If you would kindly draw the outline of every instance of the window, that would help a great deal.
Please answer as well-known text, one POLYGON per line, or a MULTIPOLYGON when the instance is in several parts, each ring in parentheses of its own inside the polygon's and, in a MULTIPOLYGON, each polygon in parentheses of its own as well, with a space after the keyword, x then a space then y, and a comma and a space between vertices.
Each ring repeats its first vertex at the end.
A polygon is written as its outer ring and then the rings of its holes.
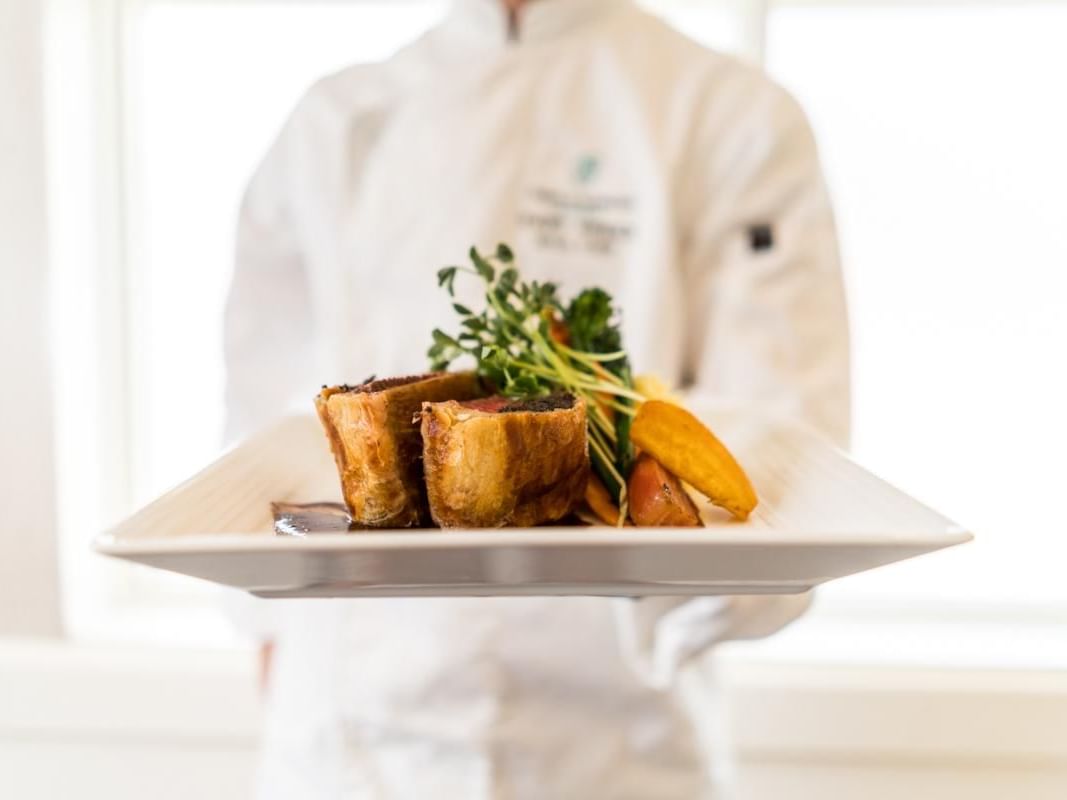
POLYGON ((1041 498, 1057 498, 1062 471, 1058 456, 1067 446, 1067 373, 1060 369, 1067 340, 1067 270, 1064 186, 1067 165, 1060 152, 1067 133, 1067 109, 1056 101, 1067 66, 1061 33, 1067 28, 1067 4, 943 6, 784 8, 770 14, 768 36, 768 68, 799 96, 816 125, 839 216, 855 337, 855 453, 862 462, 976 531, 977 543, 944 559, 924 559, 864 578, 872 592, 915 581, 938 600, 982 599, 998 603, 1067 603, 1067 587, 1057 576, 1067 551, 1041 498), (921 580, 951 568, 952 580, 921 580))
MULTIPOLYGON (((977 531, 975 545, 839 582, 821 592, 823 616, 899 619, 908 611, 1021 619, 1062 619, 1067 612, 1067 585, 1057 574, 1067 554, 1067 539, 1046 507, 1058 495, 1059 455, 1067 450, 1067 375, 1061 366, 1067 334, 1067 231, 1061 187, 1066 184, 1067 109, 1058 101, 1067 58, 1060 41, 1067 26, 1067 1, 1032 4, 720 0, 648 0, 647 5, 699 41, 758 59, 799 97, 816 127, 839 218, 853 321, 855 377, 855 453, 861 462, 977 531)), ((64 265, 57 335, 68 373, 60 377, 60 431, 68 608, 76 630, 95 631, 98 621, 150 595, 154 621, 169 606, 179 628, 197 602, 209 609, 215 597, 189 580, 100 564, 85 553, 86 535, 194 471, 218 452, 222 417, 221 312, 229 275, 236 206, 247 178, 298 96, 316 78, 351 62, 382 59, 442 17, 445 0, 271 0, 130 0, 98 5, 85 0, 79 22, 55 26, 59 62, 95 76, 84 89, 96 102, 75 101, 68 70, 52 80, 67 140, 57 149, 69 186, 77 152, 96 165, 77 179, 98 214, 100 235, 73 228, 56 255, 64 265), (79 416, 102 421, 90 431, 78 425, 79 416), (87 146, 76 133, 78 120, 92 135, 87 146)), ((77 202, 69 195, 60 202, 61 218, 76 218, 77 202)))
POLYGON ((69 6, 54 13, 53 106, 66 123, 56 147, 65 196, 69 193, 71 165, 96 158, 98 167, 82 180, 83 203, 105 205, 119 217, 97 212, 102 234, 73 229, 85 206, 58 209, 62 229, 84 244, 56 254, 62 279, 56 285, 60 380, 62 529, 66 619, 75 636, 153 639, 161 643, 226 642, 231 634, 214 610, 219 592, 190 578, 106 563, 86 552, 88 539, 105 525, 145 503, 213 460, 221 451, 223 412, 222 313, 232 265, 233 235, 239 201, 250 175, 302 93, 317 79, 352 63, 382 60, 429 28, 445 12, 446 0, 275 1, 133 0, 114 4, 85 3, 79 19, 69 6), (74 87, 69 74, 84 67, 96 78, 74 87), (85 250, 97 252, 95 283, 85 268, 85 250), (86 97, 96 100, 96 110, 80 108, 86 97), (99 426, 85 428, 84 418, 99 419, 99 426), (83 133, 96 143, 84 152, 83 133))

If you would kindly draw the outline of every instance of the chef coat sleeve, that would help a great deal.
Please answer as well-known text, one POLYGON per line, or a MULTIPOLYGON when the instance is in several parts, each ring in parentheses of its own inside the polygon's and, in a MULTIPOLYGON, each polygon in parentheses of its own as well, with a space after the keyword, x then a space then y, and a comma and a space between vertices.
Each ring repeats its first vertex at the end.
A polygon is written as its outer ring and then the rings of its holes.
MULTIPOLYGON (((311 407, 313 326, 307 272, 294 215, 291 177, 302 131, 302 109, 298 106, 252 177, 241 203, 236 235, 235 265, 225 314, 224 349, 226 376, 226 410, 225 439, 232 445, 292 410, 311 407)), ((241 592, 226 590, 221 605, 239 633, 257 640, 269 640, 277 634, 277 601, 266 601, 241 592)))
POLYGON ((241 203, 236 236, 235 266, 225 314, 226 418, 226 440, 233 442, 267 425, 290 410, 311 408, 309 390, 316 385, 313 371, 313 320, 308 275, 295 216, 293 174, 299 167, 298 158, 303 130, 302 107, 298 107, 254 174, 241 203))
MULTIPOLYGON (((716 127, 716 143, 707 142, 705 159, 697 156, 681 192, 685 228, 682 260, 688 289, 686 367, 688 380, 687 403, 696 411, 722 406, 744 408, 748 418, 800 420, 847 447, 849 432, 849 355, 847 318, 833 215, 822 177, 813 136, 802 111, 784 91, 762 79, 761 87, 736 93, 748 103, 733 116, 737 123, 716 127)), ((811 604, 811 593, 801 595, 687 598, 648 598, 616 606, 623 647, 640 675, 653 684, 666 686, 686 663, 718 642, 769 636, 802 614, 811 604)))
POLYGON ((682 257, 687 289, 685 368, 689 396, 694 404, 723 402, 743 406, 753 417, 782 418, 809 424, 843 447, 848 445, 850 422, 848 323, 833 213, 822 176, 815 141, 803 111, 788 94, 764 78, 758 90, 747 91, 748 105, 736 112, 740 123, 718 131, 719 143, 707 146, 708 157, 693 171, 685 190, 683 212, 687 218, 682 257))
POLYGON ((800 595, 679 598, 659 597, 617 601, 615 608, 622 652, 635 672, 648 684, 661 689, 670 686, 684 666, 716 644, 727 641, 759 639, 775 633, 804 613, 812 602, 812 591, 800 595))

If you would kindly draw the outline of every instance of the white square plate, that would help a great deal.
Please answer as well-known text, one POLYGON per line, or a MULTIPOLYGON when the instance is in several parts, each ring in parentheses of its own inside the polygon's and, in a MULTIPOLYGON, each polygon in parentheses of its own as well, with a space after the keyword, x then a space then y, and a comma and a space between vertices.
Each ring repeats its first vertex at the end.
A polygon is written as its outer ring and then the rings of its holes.
POLYGON ((705 529, 623 529, 582 527, 488 530, 427 530, 316 534, 299 539, 273 533, 271 501, 306 503, 339 500, 339 480, 317 419, 296 416, 253 438, 99 538, 94 546, 101 553, 247 590, 264 597, 435 596, 486 595, 581 595, 626 596, 799 593, 829 580, 964 542, 972 538, 955 524, 870 474, 814 434, 789 426, 760 424, 729 415, 713 418, 714 428, 740 459, 760 496, 760 505, 748 523, 738 523, 705 502, 705 529))

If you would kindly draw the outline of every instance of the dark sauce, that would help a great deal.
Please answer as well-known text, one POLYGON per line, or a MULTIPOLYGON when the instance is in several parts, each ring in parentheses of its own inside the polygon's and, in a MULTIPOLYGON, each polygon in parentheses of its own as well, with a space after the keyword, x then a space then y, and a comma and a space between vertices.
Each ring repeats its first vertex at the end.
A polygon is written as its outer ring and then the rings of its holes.
POLYGON ((304 537, 314 534, 333 533, 345 533, 361 530, 353 522, 345 506, 338 503, 325 503, 297 504, 273 502, 271 506, 274 522, 274 530, 277 535, 304 537))
MULTIPOLYGON (((297 504, 272 502, 271 507, 274 520, 274 530, 277 535, 303 538, 311 535, 333 533, 348 533, 367 530, 354 523, 344 505, 337 503, 323 503, 297 504)), ((589 524, 573 513, 556 522, 544 523, 549 526, 580 527, 587 527, 589 524)))

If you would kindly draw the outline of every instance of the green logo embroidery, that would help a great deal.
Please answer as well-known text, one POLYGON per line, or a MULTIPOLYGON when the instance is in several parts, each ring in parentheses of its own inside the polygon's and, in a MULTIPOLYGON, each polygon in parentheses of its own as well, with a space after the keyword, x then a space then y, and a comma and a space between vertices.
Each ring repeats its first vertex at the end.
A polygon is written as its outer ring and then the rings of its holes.
POLYGON ((578 182, 584 184, 589 183, 597 174, 599 167, 599 160, 595 155, 587 154, 578 159, 575 170, 575 177, 578 182))

